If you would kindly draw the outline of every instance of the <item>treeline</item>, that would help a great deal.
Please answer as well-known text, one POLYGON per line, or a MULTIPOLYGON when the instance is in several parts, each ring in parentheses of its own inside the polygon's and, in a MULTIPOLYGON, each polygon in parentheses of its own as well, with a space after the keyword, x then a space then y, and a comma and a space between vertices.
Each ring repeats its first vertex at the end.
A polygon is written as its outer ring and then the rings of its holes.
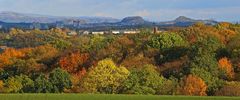
POLYGON ((66 36, 67 29, 35 30, 27 30, 13 29, 8 33, 0 33, 0 44, 1 48, 0 59, 0 92, 5 93, 94 93, 117 94, 143 94, 166 95, 188 95, 211 96, 215 95, 220 96, 240 96, 240 24, 220 23, 214 26, 208 26, 201 23, 196 23, 195 25, 184 28, 173 28, 165 32, 154 34, 148 29, 142 29, 141 33, 129 35, 92 35, 70 36, 66 36))

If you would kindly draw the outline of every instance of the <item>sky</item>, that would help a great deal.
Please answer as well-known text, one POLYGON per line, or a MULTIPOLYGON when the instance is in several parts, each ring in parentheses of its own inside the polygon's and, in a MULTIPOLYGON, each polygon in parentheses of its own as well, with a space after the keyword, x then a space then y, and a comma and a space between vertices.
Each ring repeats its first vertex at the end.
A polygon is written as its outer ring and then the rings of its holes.
POLYGON ((9 11, 23 13, 28 13, 48 15, 59 16, 92 16, 111 17, 120 19, 129 16, 141 16, 150 21, 163 21, 172 20, 179 16, 185 16, 196 19, 212 19, 220 21, 240 21, 240 0, 0 0, 0 11, 9 11))

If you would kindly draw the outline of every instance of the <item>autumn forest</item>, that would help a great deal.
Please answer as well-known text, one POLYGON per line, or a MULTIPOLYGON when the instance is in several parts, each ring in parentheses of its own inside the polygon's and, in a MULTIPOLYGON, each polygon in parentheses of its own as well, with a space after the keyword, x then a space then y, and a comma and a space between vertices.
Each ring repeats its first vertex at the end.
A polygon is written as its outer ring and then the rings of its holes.
POLYGON ((216 25, 205 25, 200 22, 188 27, 175 27, 169 28, 164 31, 157 33, 153 33, 151 28, 143 28, 139 34, 123 34, 115 35, 111 34, 99 35, 84 35, 70 36, 66 34, 69 29, 54 28, 49 30, 24 30, 13 28, 8 32, 0 32, 0 93, 89 93, 112 94, 141 94, 164 95, 179 95, 202 96, 240 96, 240 25, 223 22, 216 25))

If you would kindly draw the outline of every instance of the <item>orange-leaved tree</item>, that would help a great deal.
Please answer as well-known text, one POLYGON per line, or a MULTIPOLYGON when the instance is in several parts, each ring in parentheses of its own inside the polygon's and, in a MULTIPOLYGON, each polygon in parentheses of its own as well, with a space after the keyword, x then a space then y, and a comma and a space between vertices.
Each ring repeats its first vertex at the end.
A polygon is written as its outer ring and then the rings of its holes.
POLYGON ((77 73, 82 70, 83 70, 84 67, 86 67, 87 63, 89 60, 89 54, 85 53, 76 52, 72 52, 60 58, 59 62, 58 62, 60 66, 63 70, 65 70, 70 73, 77 73))
POLYGON ((182 80, 182 81, 180 90, 181 94, 185 95, 198 96, 204 96, 208 94, 206 94, 207 86, 203 80, 199 77, 193 75, 189 75, 182 80))
POLYGON ((227 57, 223 57, 225 58, 221 58, 218 62, 218 65, 220 69, 226 72, 228 80, 229 79, 230 79, 234 78, 234 70, 232 66, 232 64, 227 57))
POLYGON ((4 84, 2 80, 0 80, 0 93, 2 93, 4 88, 4 84))
POLYGON ((13 63, 14 58, 21 58, 26 56, 26 52, 30 49, 25 48, 27 49, 19 49, 19 50, 12 48, 8 48, 1 54, 0 55, 0 68, 4 67, 5 66, 13 64, 14 62, 13 63))

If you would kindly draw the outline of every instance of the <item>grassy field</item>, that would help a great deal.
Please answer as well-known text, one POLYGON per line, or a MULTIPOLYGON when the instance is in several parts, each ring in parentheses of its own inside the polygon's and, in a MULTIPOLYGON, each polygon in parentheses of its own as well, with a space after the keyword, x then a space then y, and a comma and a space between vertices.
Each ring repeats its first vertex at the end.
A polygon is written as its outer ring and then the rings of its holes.
POLYGON ((162 96, 144 95, 108 95, 84 94, 0 94, 0 100, 240 100, 240 97, 200 97, 182 96, 162 96))

